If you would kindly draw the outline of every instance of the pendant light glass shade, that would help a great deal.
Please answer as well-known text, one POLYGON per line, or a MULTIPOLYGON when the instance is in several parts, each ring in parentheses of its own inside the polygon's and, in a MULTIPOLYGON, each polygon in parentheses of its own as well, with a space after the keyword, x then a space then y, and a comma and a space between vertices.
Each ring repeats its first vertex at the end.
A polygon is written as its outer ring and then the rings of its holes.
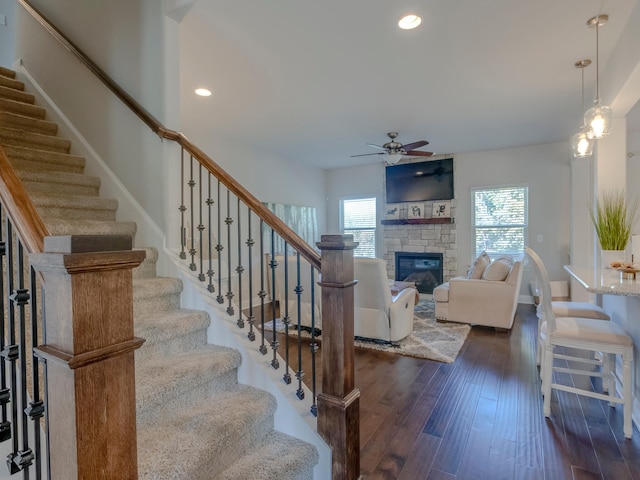
MULTIPOLYGON (((578 132, 572 137, 571 141, 572 153, 575 158, 583 158, 591 156, 593 152, 594 140, 587 135, 587 130, 584 122, 580 127, 578 132)), ((591 59, 584 59, 577 62, 573 65, 581 70, 581 111, 584 111, 584 68, 588 67, 591 63, 591 59)))
POLYGON ((600 99, 596 98, 594 102, 594 106, 587 111, 584 116, 584 123, 588 126, 587 135, 593 139, 599 139, 608 136, 610 133, 612 110, 609 106, 601 105, 600 99))
POLYGON ((576 158, 583 158, 591 156, 593 152, 593 146, 594 142, 593 139, 589 138, 587 134, 584 125, 582 125, 579 130, 572 138, 572 143, 571 141, 573 156, 576 158))
POLYGON ((608 15, 599 15, 589 19, 586 24, 590 27, 595 27, 596 31, 596 96, 593 107, 588 110, 584 115, 584 123, 586 127, 586 133, 589 138, 598 139, 608 136, 610 131, 612 112, 611 107, 601 104, 599 93, 599 27, 605 25, 608 20, 608 15))

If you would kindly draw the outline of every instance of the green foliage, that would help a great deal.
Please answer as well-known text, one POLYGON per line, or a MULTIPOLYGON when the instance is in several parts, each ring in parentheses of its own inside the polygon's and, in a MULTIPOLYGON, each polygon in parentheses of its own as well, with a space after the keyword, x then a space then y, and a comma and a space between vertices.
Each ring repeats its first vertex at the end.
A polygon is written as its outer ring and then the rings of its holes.
POLYGON ((633 224, 636 218, 637 208, 637 202, 627 206, 625 191, 620 190, 603 192, 600 198, 596 198, 595 212, 590 210, 591 218, 594 224, 602 250, 624 250, 631 236, 633 224))

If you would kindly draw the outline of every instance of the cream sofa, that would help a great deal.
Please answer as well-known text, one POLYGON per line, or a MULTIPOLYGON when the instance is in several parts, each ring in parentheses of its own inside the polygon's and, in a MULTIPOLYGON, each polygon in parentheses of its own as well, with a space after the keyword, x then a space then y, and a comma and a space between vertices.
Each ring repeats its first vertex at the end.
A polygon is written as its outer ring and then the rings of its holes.
MULTIPOLYGON (((359 281, 354 288, 354 333, 357 337, 395 343, 409 335, 413 330, 413 319, 416 296, 416 289, 412 288, 404 289, 395 296, 391 294, 385 261, 377 258, 363 258, 359 257, 354 259, 354 278, 359 281)), ((295 256, 288 256, 288 312, 293 326, 297 324, 299 315, 301 327, 311 327, 312 315, 313 310, 313 327, 322 330, 322 315, 321 302, 322 288, 318 285, 319 273, 314 269, 314 283, 313 308, 311 300, 311 271, 309 263, 301 257, 300 264, 300 282, 302 289, 298 311, 298 296, 295 292, 297 281, 297 260, 295 256)), ((272 297, 279 302, 281 315, 284 315, 285 295, 284 256, 279 254, 274 257, 277 264, 275 271, 275 284, 270 288, 272 297)), ((267 268, 270 263, 269 254, 266 258, 267 268)))
POLYGON ((448 321, 493 327, 499 330, 508 330, 512 327, 517 306, 523 271, 522 260, 517 260, 509 262, 503 257, 487 264, 484 272, 480 273, 471 271, 466 277, 455 277, 434 289, 433 293, 435 305, 435 319, 448 321), (490 274, 499 270, 503 273, 508 268, 506 275, 503 280, 493 280, 503 275, 495 276, 490 274))

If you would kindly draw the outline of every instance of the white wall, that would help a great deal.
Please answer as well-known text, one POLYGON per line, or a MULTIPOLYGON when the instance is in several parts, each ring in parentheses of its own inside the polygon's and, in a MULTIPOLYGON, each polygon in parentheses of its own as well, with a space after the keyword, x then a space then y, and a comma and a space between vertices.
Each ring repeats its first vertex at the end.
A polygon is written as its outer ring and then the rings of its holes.
POLYGON ((5 20, 5 25, 0 25, 0 66, 11 68, 15 59, 15 46, 16 24, 16 0, 0 0, 0 16, 3 16, 5 20))

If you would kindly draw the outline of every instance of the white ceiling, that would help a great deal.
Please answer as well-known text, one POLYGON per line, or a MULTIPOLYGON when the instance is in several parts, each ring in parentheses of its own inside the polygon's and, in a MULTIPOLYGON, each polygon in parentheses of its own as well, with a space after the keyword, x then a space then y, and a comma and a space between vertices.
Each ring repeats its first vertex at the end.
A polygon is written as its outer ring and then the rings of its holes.
MULTIPOLYGON (((181 23, 181 80, 183 117, 181 129, 198 137, 206 134, 325 169, 379 162, 381 156, 349 157, 356 154, 376 152, 365 144, 384 144, 387 131, 398 131, 401 144, 426 139, 431 144, 423 149, 442 154, 475 151, 568 140, 580 124, 580 71, 573 66, 578 59, 591 58, 594 63, 585 70, 585 109, 591 105, 595 92, 595 30, 587 27, 586 20, 599 13, 609 14, 609 23, 600 29, 600 71, 603 80, 607 60, 637 0, 422 0, 198 0, 181 23), (395 25, 400 16, 411 11, 423 16, 421 28, 404 32, 395 25), (204 99, 192 94, 198 85, 210 88, 214 95, 204 99)), ((640 128, 640 121, 628 120, 640 128)), ((640 118, 639 107, 634 117, 640 118)))

